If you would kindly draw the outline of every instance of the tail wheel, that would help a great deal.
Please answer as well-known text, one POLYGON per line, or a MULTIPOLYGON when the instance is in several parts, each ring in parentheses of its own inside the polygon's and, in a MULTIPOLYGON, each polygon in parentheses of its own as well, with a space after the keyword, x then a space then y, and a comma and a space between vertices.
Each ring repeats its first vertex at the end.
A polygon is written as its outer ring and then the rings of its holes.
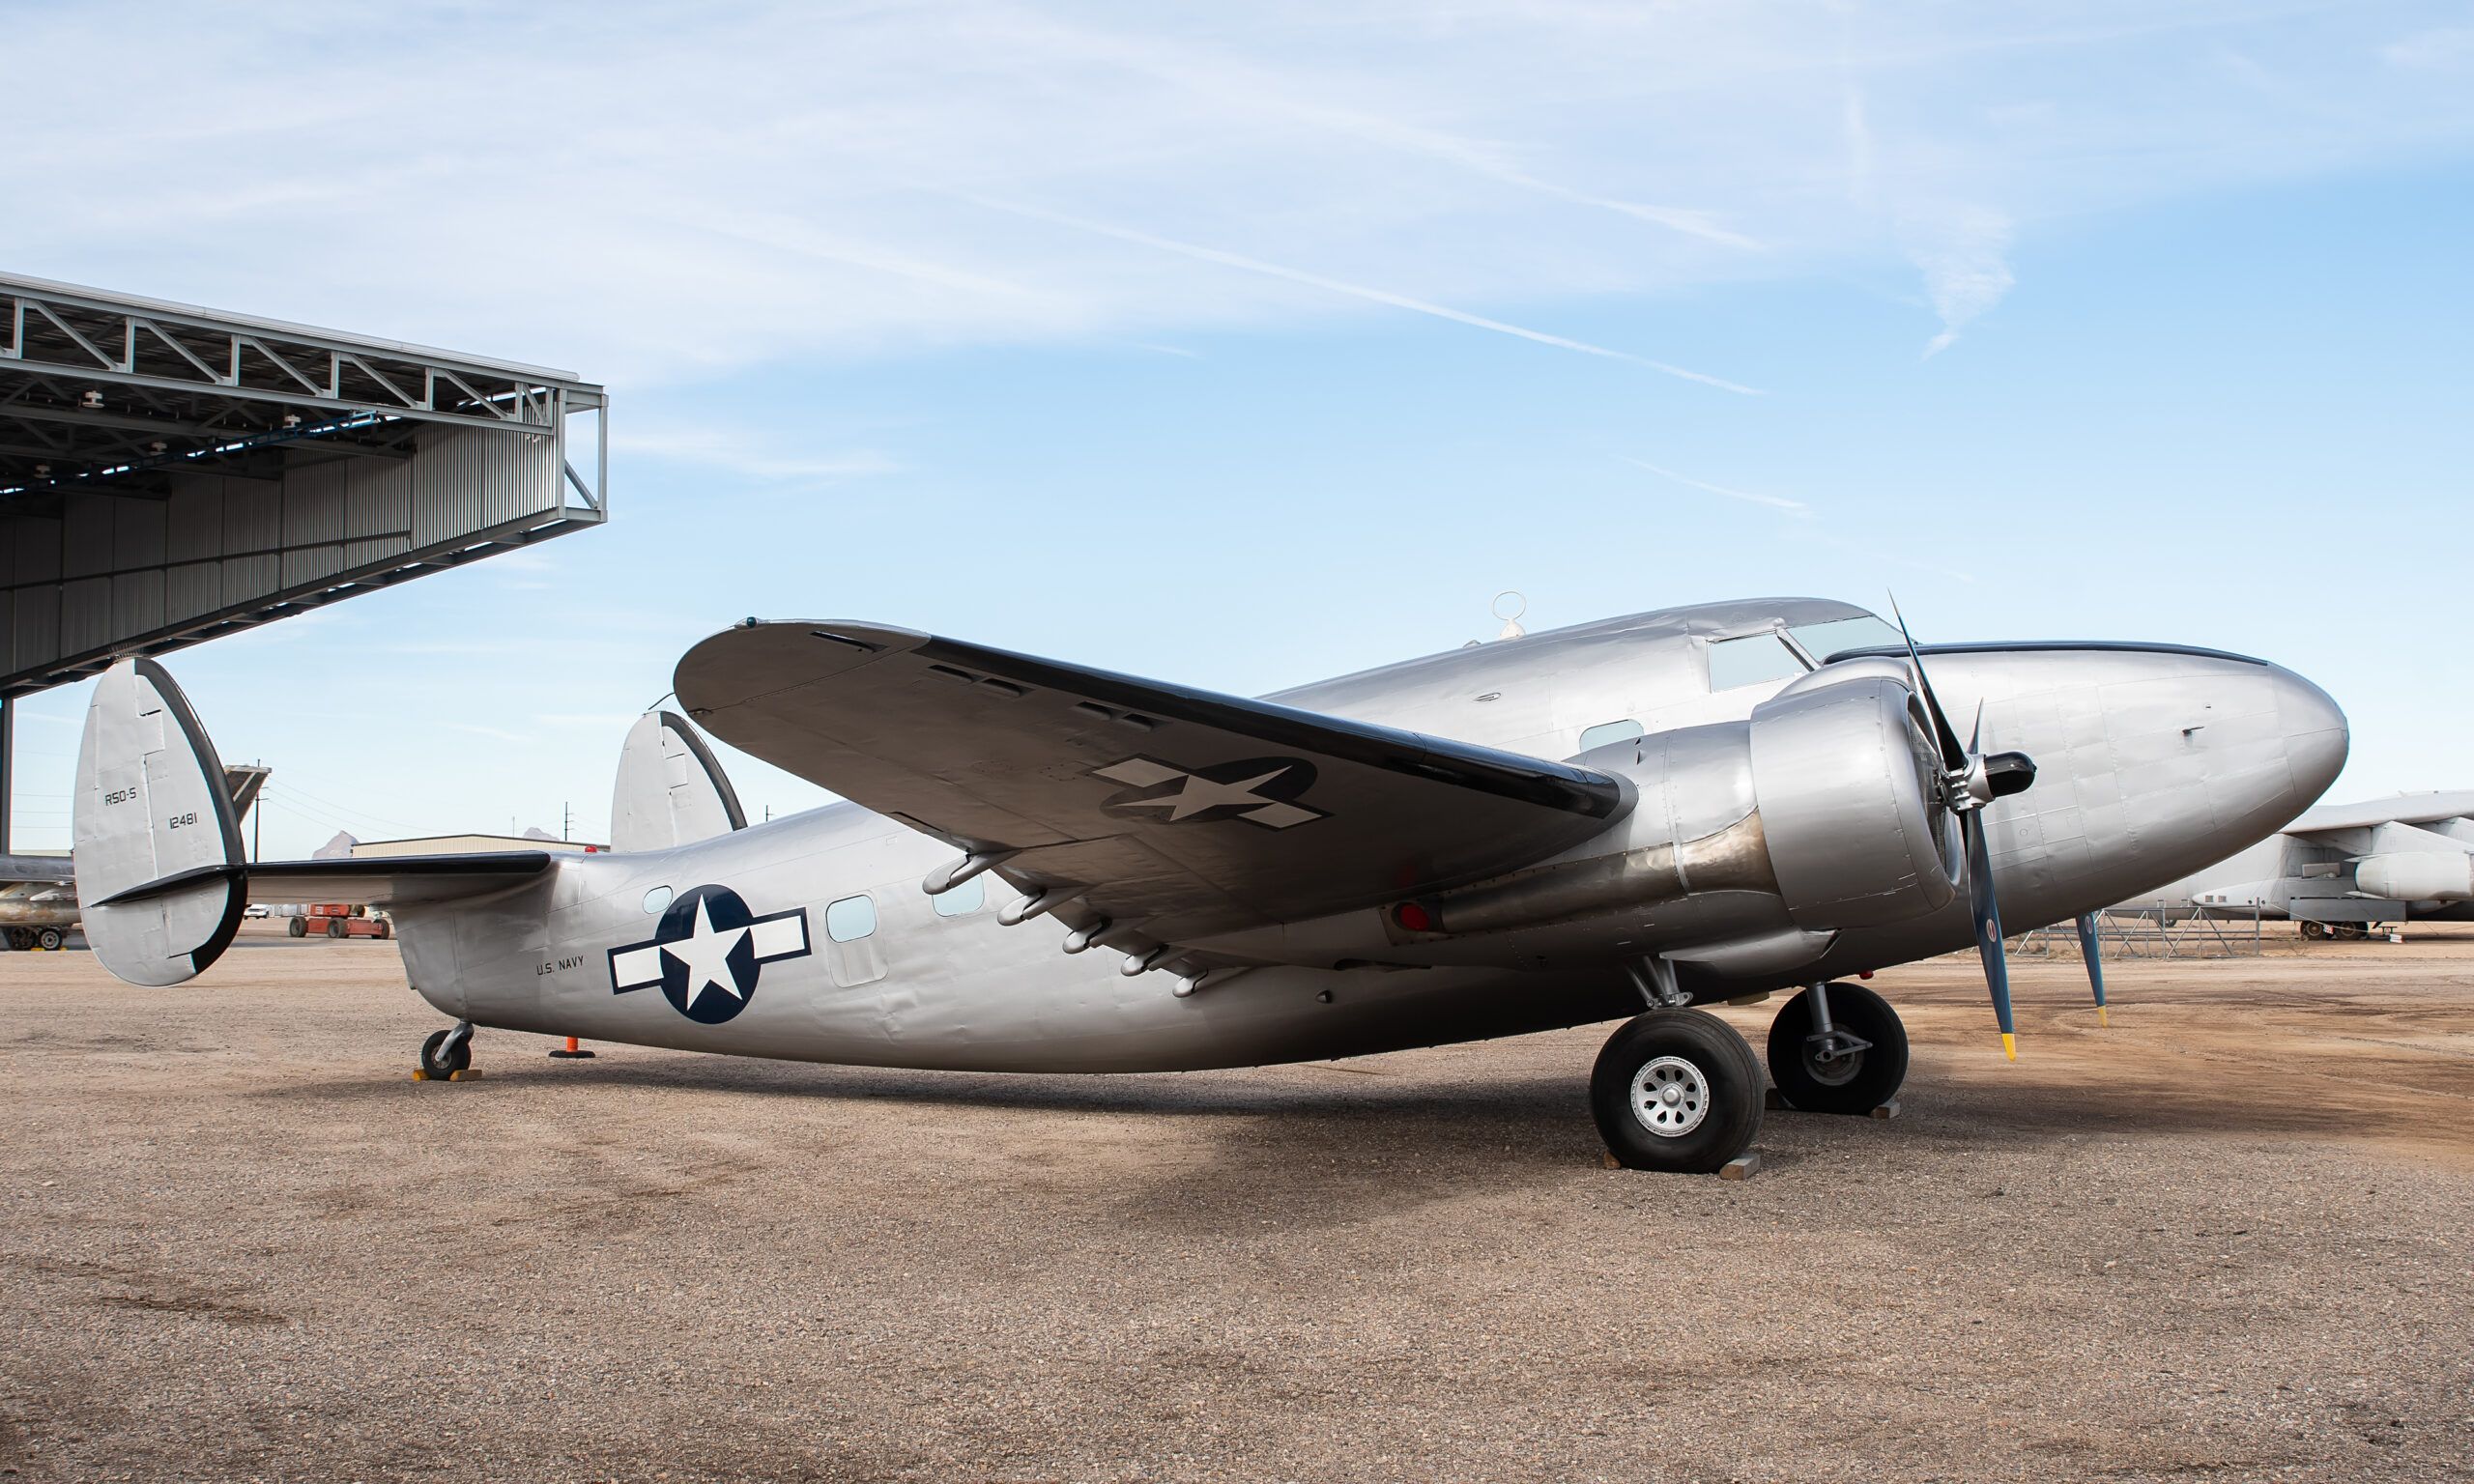
POLYGON ((1830 1055, 1813 1041, 1817 1028, 1809 992, 1795 996, 1779 1009, 1767 1038, 1768 1062, 1772 1079, 1785 1102, 1798 1109, 1815 1113, 1864 1114, 1889 1100, 1903 1083, 1909 1065, 1909 1042, 1898 1014, 1880 995, 1859 985, 1834 982, 1825 986, 1832 1030, 1870 1043, 1866 1048, 1830 1055))
POLYGON ((1591 1080, 1591 1110, 1612 1156, 1628 1168, 1700 1174, 1716 1170, 1745 1151, 1758 1129, 1763 1109, 1764 1079, 1751 1048, 1732 1027, 1705 1011, 1662 1008, 1638 1016, 1614 1033, 1597 1059, 1591 1080))
POLYGON ((47 928, 41 930, 37 936, 37 943, 43 951, 55 951, 61 948, 65 940, 60 929, 47 928))
POLYGON ((424 1041, 420 1049, 420 1069, 434 1077, 445 1077, 469 1069, 471 1064, 471 1028, 468 1023, 436 1032, 424 1041))

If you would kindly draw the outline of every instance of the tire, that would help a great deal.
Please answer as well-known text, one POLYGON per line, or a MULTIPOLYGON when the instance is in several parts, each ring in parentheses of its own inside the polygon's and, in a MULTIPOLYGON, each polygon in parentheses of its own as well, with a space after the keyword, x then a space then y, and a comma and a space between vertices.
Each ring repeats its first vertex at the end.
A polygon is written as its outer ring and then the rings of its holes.
POLYGON ((1592 1074, 1590 1099, 1593 1115, 1611 1155, 1625 1168, 1680 1173, 1713 1172, 1742 1153, 1757 1132, 1764 1105, 1764 1079, 1751 1048, 1732 1027, 1705 1011, 1663 1008, 1643 1013, 1618 1030, 1600 1052, 1592 1074), (1646 1096, 1650 1116, 1675 1126, 1655 1128, 1636 1108, 1636 1093, 1646 1096), (1678 1099, 1668 1103, 1658 1089, 1674 1088, 1678 1099))
POLYGON ((1809 994, 1798 993, 1777 1011, 1767 1039, 1768 1063, 1772 1080, 1786 1104, 1805 1112, 1861 1115, 1888 1101, 1902 1085, 1909 1067, 1909 1041, 1899 1015, 1880 995, 1857 984, 1832 983, 1826 986, 1832 1026, 1872 1043, 1870 1048, 1825 1064, 1812 1058, 1807 1038, 1816 1031, 1809 994))
POLYGON ((288 935, 295 938, 301 938, 306 935, 305 922, 302 918, 297 916, 287 919, 287 928, 288 935))
POLYGON ((448 1039, 454 1035, 453 1027, 434 1033, 423 1042, 420 1051, 420 1068, 434 1077, 444 1077, 469 1069, 471 1064, 471 1039, 469 1035, 455 1039, 450 1049, 448 1039))
POLYGON ((34 944, 34 937, 30 930, 22 928, 10 928, 7 934, 8 946, 14 951, 23 952, 32 951, 34 944))
POLYGON ((391 923, 382 922, 377 926, 375 936, 381 940, 387 940, 392 937, 391 923))
POLYGON ((341 939, 347 937, 349 933, 348 926, 343 919, 330 919, 326 930, 326 935, 332 939, 341 939))
POLYGON ((36 938, 37 945, 43 951, 55 951, 61 948, 65 940, 61 931, 56 928, 47 928, 40 930, 36 938))
POLYGON ((2325 926, 2314 920, 2305 919, 2300 926, 2300 936, 2306 940, 2318 940, 2328 936, 2328 930, 2325 926))

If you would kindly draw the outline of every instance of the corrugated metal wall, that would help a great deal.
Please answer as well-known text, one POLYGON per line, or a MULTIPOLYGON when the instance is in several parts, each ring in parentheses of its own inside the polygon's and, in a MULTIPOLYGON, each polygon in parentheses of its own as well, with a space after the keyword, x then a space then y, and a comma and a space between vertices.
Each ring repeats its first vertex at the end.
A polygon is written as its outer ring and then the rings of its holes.
POLYGON ((64 660, 264 606, 281 596, 348 577, 372 577, 412 553, 455 548, 481 532, 561 508, 563 454, 557 436, 436 427, 423 431, 410 459, 346 458, 296 467, 278 481, 202 474, 175 476, 169 498, 73 494, 59 517, 0 516, 0 654, 12 673, 43 670, 64 660))

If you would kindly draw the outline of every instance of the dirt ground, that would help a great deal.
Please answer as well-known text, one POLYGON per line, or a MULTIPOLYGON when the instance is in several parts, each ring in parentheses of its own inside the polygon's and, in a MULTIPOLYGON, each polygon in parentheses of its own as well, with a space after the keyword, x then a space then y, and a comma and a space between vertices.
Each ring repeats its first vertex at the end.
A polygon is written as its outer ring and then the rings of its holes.
MULTIPOLYGON (((1895 1122, 1769 1115, 1750 1183, 1605 1170, 1582 1091, 1605 1027, 1332 1065, 1154 1077, 1013 1077, 851 1070, 608 1047, 593 1062, 550 1062, 542 1039, 482 1032, 471 1084, 410 1082, 417 1040, 444 1022, 405 989, 392 944, 283 940, 257 923, 216 971, 174 991, 122 987, 82 954, 0 954, 0 1475, 45 1479, 2433 1479, 2474 1473, 2474 935, 2285 949, 2260 958, 2114 964, 2112 1027, 2097 1028, 2076 961, 2021 962, 2022 1060, 2004 1065, 1971 965, 1947 960, 1881 976, 1915 1033, 1915 1067, 1895 1122)), ((1769 1008, 1726 1012, 1758 1041, 1769 1008)))

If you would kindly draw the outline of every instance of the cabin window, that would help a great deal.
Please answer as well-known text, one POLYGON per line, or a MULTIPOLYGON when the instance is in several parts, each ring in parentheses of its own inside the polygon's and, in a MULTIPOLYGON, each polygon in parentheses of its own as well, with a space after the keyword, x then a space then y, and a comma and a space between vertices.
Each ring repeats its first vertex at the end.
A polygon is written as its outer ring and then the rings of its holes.
POLYGON ((1711 690, 1718 692, 1787 679, 1804 672, 1803 667, 1773 632, 1712 642, 1707 645, 1711 690))
POLYGON ((981 909, 985 902, 985 878, 975 877, 933 898, 932 901, 936 914, 941 917, 958 917, 973 913, 981 909))
POLYGON ((875 932, 877 925, 877 913, 872 898, 862 895, 836 900, 828 904, 825 914, 827 935, 834 943, 847 943, 867 937, 875 932))
POLYGON ((659 914, 667 908, 673 899, 673 888, 663 884, 648 891, 643 900, 643 910, 647 914, 659 914))
POLYGON ((1895 626, 1876 616, 1867 614, 1852 618, 1791 626, 1788 632, 1820 662, 1827 663, 1833 654, 1860 649, 1888 648, 1904 649, 1904 641, 1895 626))
POLYGON ((1626 718, 1591 727, 1580 732, 1578 751, 1587 752, 1597 747, 1639 737, 1644 734, 1644 727, 1639 721, 1626 718))

